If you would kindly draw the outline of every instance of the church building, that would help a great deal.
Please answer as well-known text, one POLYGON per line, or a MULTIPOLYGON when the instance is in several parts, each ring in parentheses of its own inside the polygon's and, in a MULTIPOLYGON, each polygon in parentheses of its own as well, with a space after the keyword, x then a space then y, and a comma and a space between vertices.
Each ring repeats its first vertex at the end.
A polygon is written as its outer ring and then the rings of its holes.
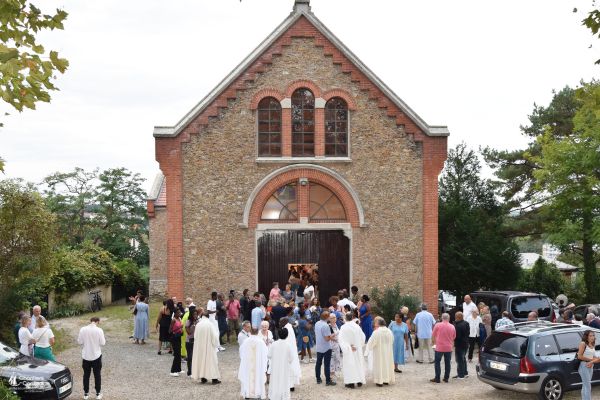
MULTIPOLYGON (((357 285, 361 294, 399 283, 403 292, 427 301, 434 312, 437 307, 438 275, 438 178, 447 155, 447 126, 430 126, 348 49, 312 12, 309 0, 295 0, 292 13, 245 59, 173 127, 155 126, 155 155, 161 171, 154 184, 147 204, 150 221, 150 295, 193 296, 200 305, 211 292, 248 289, 268 294, 274 281, 283 288, 291 273, 300 269, 310 272, 322 304, 339 289, 357 285)), ((393 44, 377 41, 384 49, 393 44)))

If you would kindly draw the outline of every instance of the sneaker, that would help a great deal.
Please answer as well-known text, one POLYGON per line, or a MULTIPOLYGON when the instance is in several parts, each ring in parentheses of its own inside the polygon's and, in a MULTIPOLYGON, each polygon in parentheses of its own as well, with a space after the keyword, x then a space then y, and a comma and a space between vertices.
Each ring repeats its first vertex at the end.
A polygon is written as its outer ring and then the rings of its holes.
POLYGON ((314 363, 315 361, 315 359, 314 358, 310 358, 309 361, 310 363, 314 363))
POLYGON ((221 346, 219 346, 218 349, 220 351, 224 351, 227 349, 221 346))
POLYGON ((328 382, 326 382, 326 386, 335 386, 336 384, 336 382, 332 381, 328 382))
POLYGON ((102 393, 97 393, 96 395, 96 399, 99 400, 101 400, 103 397, 102 393))
POLYGON ((300 361, 305 364, 309 364, 310 361, 307 359, 303 360, 300 361))
POLYGON ((89 400, 89 394, 85 393, 87 394, 84 394, 83 399, 85 400, 89 400))
POLYGON ((179 373, 175 372, 171 373, 170 372, 170 376, 177 377, 179 377, 179 373))

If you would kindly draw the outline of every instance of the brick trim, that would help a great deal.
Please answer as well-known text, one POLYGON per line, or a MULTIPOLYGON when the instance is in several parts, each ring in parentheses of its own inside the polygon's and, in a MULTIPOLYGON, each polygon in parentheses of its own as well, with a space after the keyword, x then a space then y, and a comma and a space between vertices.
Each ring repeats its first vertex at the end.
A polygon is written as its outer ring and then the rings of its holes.
POLYGON ((267 97, 272 97, 276 99, 280 102, 285 98, 284 94, 279 91, 275 89, 267 88, 268 89, 263 89, 257 92, 253 97, 251 101, 250 109, 255 110, 258 108, 258 105, 261 100, 267 97))
POLYGON ((321 184, 331 190, 340 200, 346 213, 347 222, 353 227, 360 227, 359 209, 352 195, 346 188, 344 184, 331 175, 319 169, 315 169, 303 167, 283 172, 273 177, 268 182, 264 183, 254 198, 250 210, 248 217, 248 228, 256 228, 257 224, 261 222, 261 216, 263 208, 273 192, 282 186, 300 179, 301 178, 308 178, 310 181, 321 184))
POLYGON ((326 102, 333 98, 337 97, 341 98, 346 101, 349 110, 354 111, 358 108, 354 98, 346 91, 342 89, 332 89, 322 94, 322 97, 326 102))
POLYGON ((293 95, 294 91, 300 88, 306 88, 310 89, 313 93, 315 99, 321 97, 322 97, 322 92, 319 86, 312 81, 303 79, 301 80, 296 80, 289 84, 287 88, 285 93, 286 97, 290 97, 293 95))

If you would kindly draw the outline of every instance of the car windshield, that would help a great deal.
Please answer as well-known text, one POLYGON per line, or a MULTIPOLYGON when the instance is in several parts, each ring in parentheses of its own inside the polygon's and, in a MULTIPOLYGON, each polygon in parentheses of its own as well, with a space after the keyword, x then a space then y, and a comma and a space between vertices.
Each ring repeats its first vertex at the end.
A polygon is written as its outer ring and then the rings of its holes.
POLYGON ((444 301, 448 303, 452 303, 456 304, 456 296, 453 295, 449 293, 445 292, 443 292, 443 297, 444 301))
POLYGON ((511 307, 511 313, 515 318, 526 319, 531 311, 535 311, 540 318, 549 317, 551 312, 551 307, 550 303, 548 299, 544 297, 520 297, 512 299, 511 307))
POLYGON ((19 353, 15 351, 11 348, 0 342, 0 364, 3 364, 9 362, 9 361, 18 357, 19 353))
POLYGON ((528 343, 528 339, 522 336, 516 335, 506 332, 494 332, 485 342, 484 352, 490 354, 506 357, 517 358, 522 358, 526 353, 528 343))

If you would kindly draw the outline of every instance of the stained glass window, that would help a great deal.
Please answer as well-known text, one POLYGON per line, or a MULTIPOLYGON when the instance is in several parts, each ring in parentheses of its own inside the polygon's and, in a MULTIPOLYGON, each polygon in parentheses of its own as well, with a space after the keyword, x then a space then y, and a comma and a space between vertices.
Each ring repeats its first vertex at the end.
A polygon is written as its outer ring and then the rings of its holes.
POLYGON ((297 199, 297 190, 296 183, 291 183, 277 189, 271 196, 267 202, 262 212, 261 219, 264 220, 279 220, 296 221, 298 208, 297 199))
POLYGON ((324 186, 314 183, 310 183, 310 220, 332 220, 337 221, 346 219, 346 216, 344 208, 340 200, 331 190, 324 186))
POLYGON ((292 96, 292 156, 314 156, 315 118, 315 101, 313 93, 308 89, 302 88, 295 91, 292 96))
POLYGON ((326 104, 325 111, 325 156, 348 156, 348 107, 346 102, 342 98, 331 98, 326 104))
POLYGON ((258 106, 258 155, 262 157, 277 157, 281 156, 281 106, 279 101, 272 97, 268 97, 261 100, 258 106))

